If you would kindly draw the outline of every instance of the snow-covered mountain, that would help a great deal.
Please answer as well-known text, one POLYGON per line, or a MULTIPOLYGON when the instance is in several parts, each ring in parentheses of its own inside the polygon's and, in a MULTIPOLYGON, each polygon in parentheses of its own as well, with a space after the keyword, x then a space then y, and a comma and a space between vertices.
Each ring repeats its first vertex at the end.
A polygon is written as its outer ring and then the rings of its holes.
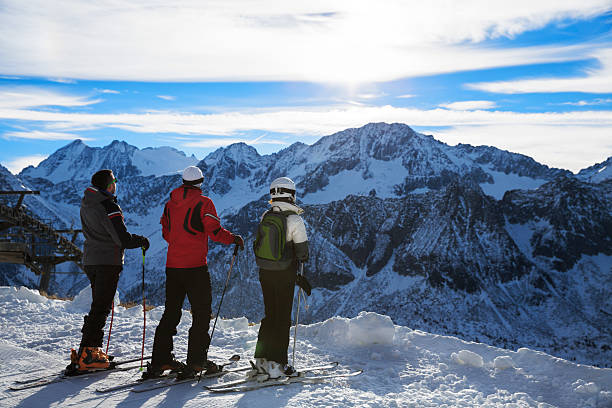
MULTIPOLYGON (((303 321, 314 322, 340 315, 351 317, 364 310, 387 314, 399 324, 511 348, 527 346, 586 363, 609 365, 611 359, 612 287, 605 283, 612 281, 612 180, 588 181, 565 170, 549 168, 528 157, 487 146, 447 145, 401 124, 376 123, 324 137, 311 146, 297 143, 277 153, 263 156, 246 144, 235 144, 211 153, 197 164, 204 172, 203 192, 212 198, 227 228, 246 237, 248 249, 258 218, 266 207, 269 182, 284 174, 297 181, 299 201, 304 208, 312 256, 306 271, 315 288, 303 321)), ((179 174, 148 177, 136 171, 122 170, 119 183, 119 197, 130 231, 148 236, 153 244, 147 255, 147 290, 149 302, 163 303, 165 245, 160 233, 159 218, 170 190, 180 184, 179 174)), ((24 170, 17 181, 41 192, 41 198, 64 224, 77 223, 80 198, 95 168, 77 154, 75 159, 61 149, 34 169, 24 170), (57 171, 52 180, 34 175, 39 168, 50 170, 70 167, 70 176, 57 171)), ((260 321, 263 311, 257 272, 251 251, 241 252, 223 304, 222 315, 260 321)), ((140 277, 141 259, 135 251, 128 251, 120 285, 121 297, 136 301, 141 294, 140 277)), ((230 248, 212 244, 209 262, 214 289, 220 293, 229 267, 230 248)), ((80 275, 56 275, 50 288, 60 294, 74 295, 87 283, 80 275)), ((132 154, 114 155, 103 166, 114 170, 135 168, 132 154)), ((138 152, 136 148, 123 144, 123 151, 138 152)), ((119 141, 99 150, 117 149, 119 141)), ((77 148, 83 142, 75 142, 65 147, 77 148)))
MULTIPOLYGON (((529 348, 511 350, 493 347, 479 342, 468 342, 453 336, 442 336, 395 324, 389 316, 365 311, 352 318, 335 317, 313 324, 299 324, 294 366, 301 368, 338 360, 340 366, 326 373, 343 373, 362 368, 363 374, 346 379, 340 378, 309 384, 294 384, 242 393, 212 394, 202 387, 241 378, 241 373, 226 374, 222 377, 141 393, 122 391, 99 394, 95 390, 134 381, 142 375, 137 369, 109 373, 50 384, 43 387, 14 392, 7 390, 14 382, 61 371, 67 363, 69 351, 79 340, 83 314, 87 313, 91 300, 87 288, 72 301, 50 300, 27 288, 0 287, 0 306, 4 311, 0 316, 0 360, 4 364, 0 379, 1 407, 80 407, 239 407, 264 408, 285 406, 298 407, 457 407, 609 408, 612 404, 612 370, 573 363, 529 348)), ((248 366, 247 360, 253 358, 259 325, 249 325, 246 318, 218 320, 208 356, 218 363, 234 353, 241 355, 238 367, 248 366)), ((116 306, 109 352, 119 360, 140 357, 143 319, 141 308, 116 306)), ((191 316, 185 311, 174 340, 176 357, 184 361, 191 316)), ((146 355, 150 353, 153 341, 152 327, 157 327, 164 307, 157 307, 147 313, 146 355)))
POLYGON ((80 140, 76 140, 58 150, 42 162, 37 167, 29 166, 21 171, 20 176, 32 178, 43 178, 55 184, 72 179, 89 179, 92 174, 101 169, 106 168, 112 169, 118 179, 140 175, 145 176, 157 176, 176 172, 190 165, 195 165, 198 161, 194 156, 188 157, 182 152, 170 147, 164 147, 139 149, 126 143, 115 140, 109 145, 102 148, 98 147, 89 147, 80 140))
POLYGON ((586 181, 594 183, 598 183, 604 181, 612 179, 612 156, 605 161, 601 163, 596 164, 592 166, 582 170, 578 173, 578 177, 586 181))

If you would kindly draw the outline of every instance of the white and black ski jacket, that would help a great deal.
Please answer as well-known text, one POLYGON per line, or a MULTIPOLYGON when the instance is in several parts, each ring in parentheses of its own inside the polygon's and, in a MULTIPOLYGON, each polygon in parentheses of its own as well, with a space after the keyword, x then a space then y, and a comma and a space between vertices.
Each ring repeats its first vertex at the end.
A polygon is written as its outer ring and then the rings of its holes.
POLYGON ((309 259, 308 240, 304 221, 300 215, 305 211, 296 205, 281 201, 271 201, 271 207, 278 207, 282 211, 291 211, 297 214, 291 214, 287 216, 287 230, 286 243, 292 242, 296 259, 301 262, 305 262, 309 259))

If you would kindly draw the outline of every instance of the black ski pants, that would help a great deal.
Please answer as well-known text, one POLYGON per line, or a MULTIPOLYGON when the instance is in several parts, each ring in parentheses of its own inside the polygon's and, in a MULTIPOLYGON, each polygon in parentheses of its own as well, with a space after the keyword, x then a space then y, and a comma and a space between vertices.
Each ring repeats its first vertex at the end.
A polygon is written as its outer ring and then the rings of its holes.
POLYGON ((259 278, 262 289, 265 312, 265 316, 261 323, 254 358, 265 358, 269 361, 274 361, 281 364, 288 364, 287 354, 289 342, 293 301, 297 267, 293 265, 289 269, 278 271, 260 269, 259 278))
POLYGON ((122 270, 122 266, 118 265, 85 265, 84 270, 90 281, 92 293, 92 301, 89 314, 84 317, 84 324, 81 331, 83 333, 81 341, 80 348, 87 347, 102 347, 104 334, 103 330, 108 316, 111 311, 112 304, 117 287, 119 276, 122 270))
POLYGON ((166 290, 165 309, 155 333, 152 358, 152 365, 160 366, 170 361, 173 348, 173 337, 177 332, 176 328, 181 319, 184 300, 186 295, 191 305, 192 325, 189 331, 187 359, 188 365, 206 368, 207 353, 210 343, 210 337, 208 333, 211 315, 211 304, 212 300, 210 276, 206 265, 194 268, 166 268, 166 290))

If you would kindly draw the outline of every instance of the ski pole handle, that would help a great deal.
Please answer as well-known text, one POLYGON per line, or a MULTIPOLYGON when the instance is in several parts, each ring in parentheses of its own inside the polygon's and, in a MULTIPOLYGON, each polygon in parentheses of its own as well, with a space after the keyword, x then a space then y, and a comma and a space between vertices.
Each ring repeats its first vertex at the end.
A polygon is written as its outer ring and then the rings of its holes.
POLYGON ((237 244, 236 244, 233 252, 233 256, 236 256, 238 253, 239 249, 239 245, 237 244))

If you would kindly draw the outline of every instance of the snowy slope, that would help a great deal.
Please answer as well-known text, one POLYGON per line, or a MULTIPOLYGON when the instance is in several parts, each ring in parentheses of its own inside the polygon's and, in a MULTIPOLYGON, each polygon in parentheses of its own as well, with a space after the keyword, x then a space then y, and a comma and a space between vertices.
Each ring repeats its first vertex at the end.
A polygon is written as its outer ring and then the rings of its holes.
POLYGON ((599 183, 608 180, 612 180, 612 156, 605 161, 601 163, 596 164, 580 171, 577 176, 582 179, 589 182, 595 183, 599 183))
MULTIPOLYGON (((122 391, 104 395, 96 394, 94 390, 138 378, 139 372, 110 373, 87 379, 83 378, 22 391, 9 391, 8 387, 13 381, 60 370, 67 362, 69 348, 76 345, 83 313, 87 310, 88 290, 84 291, 73 302, 47 299, 26 288, 0 287, 0 305, 5 312, 0 317, 0 399, 2 407, 201 407, 243 407, 266 408, 274 406, 329 407, 499 407, 573 408, 578 407, 608 408, 612 406, 612 370, 576 364, 525 348, 513 351, 397 326, 387 316, 365 312, 352 319, 335 317, 319 323, 299 326, 296 359, 298 367, 330 361, 340 361, 339 372, 362 368, 365 373, 351 379, 338 379, 322 383, 261 389, 244 394, 211 395, 199 384, 189 384, 138 394, 122 391)), ((259 325, 250 326, 245 318, 219 320, 210 352, 212 358, 218 361, 236 352, 242 356, 241 365, 253 356, 259 325)), ((142 310, 137 307, 126 309, 117 306, 110 350, 118 359, 139 356, 142 327, 142 310)), ((185 312, 175 340, 175 353, 184 359, 190 314, 185 312)), ((159 306, 148 313, 147 351, 151 350, 152 334, 163 312, 159 306)), ((206 384, 238 378, 238 373, 216 380, 205 380, 206 384)))
POLYGON ((21 171, 20 175, 32 178, 43 178, 54 183, 70 180, 84 179, 89 180, 92 174, 101 169, 106 168, 111 168, 119 179, 134 175, 149 176, 157 176, 177 172, 190 165, 194 165, 199 161, 194 156, 188 157, 182 152, 170 147, 145 148, 141 150, 124 142, 114 141, 109 145, 101 148, 97 147, 89 147, 80 140, 75 140, 54 153, 36 167, 30 166, 21 171))

